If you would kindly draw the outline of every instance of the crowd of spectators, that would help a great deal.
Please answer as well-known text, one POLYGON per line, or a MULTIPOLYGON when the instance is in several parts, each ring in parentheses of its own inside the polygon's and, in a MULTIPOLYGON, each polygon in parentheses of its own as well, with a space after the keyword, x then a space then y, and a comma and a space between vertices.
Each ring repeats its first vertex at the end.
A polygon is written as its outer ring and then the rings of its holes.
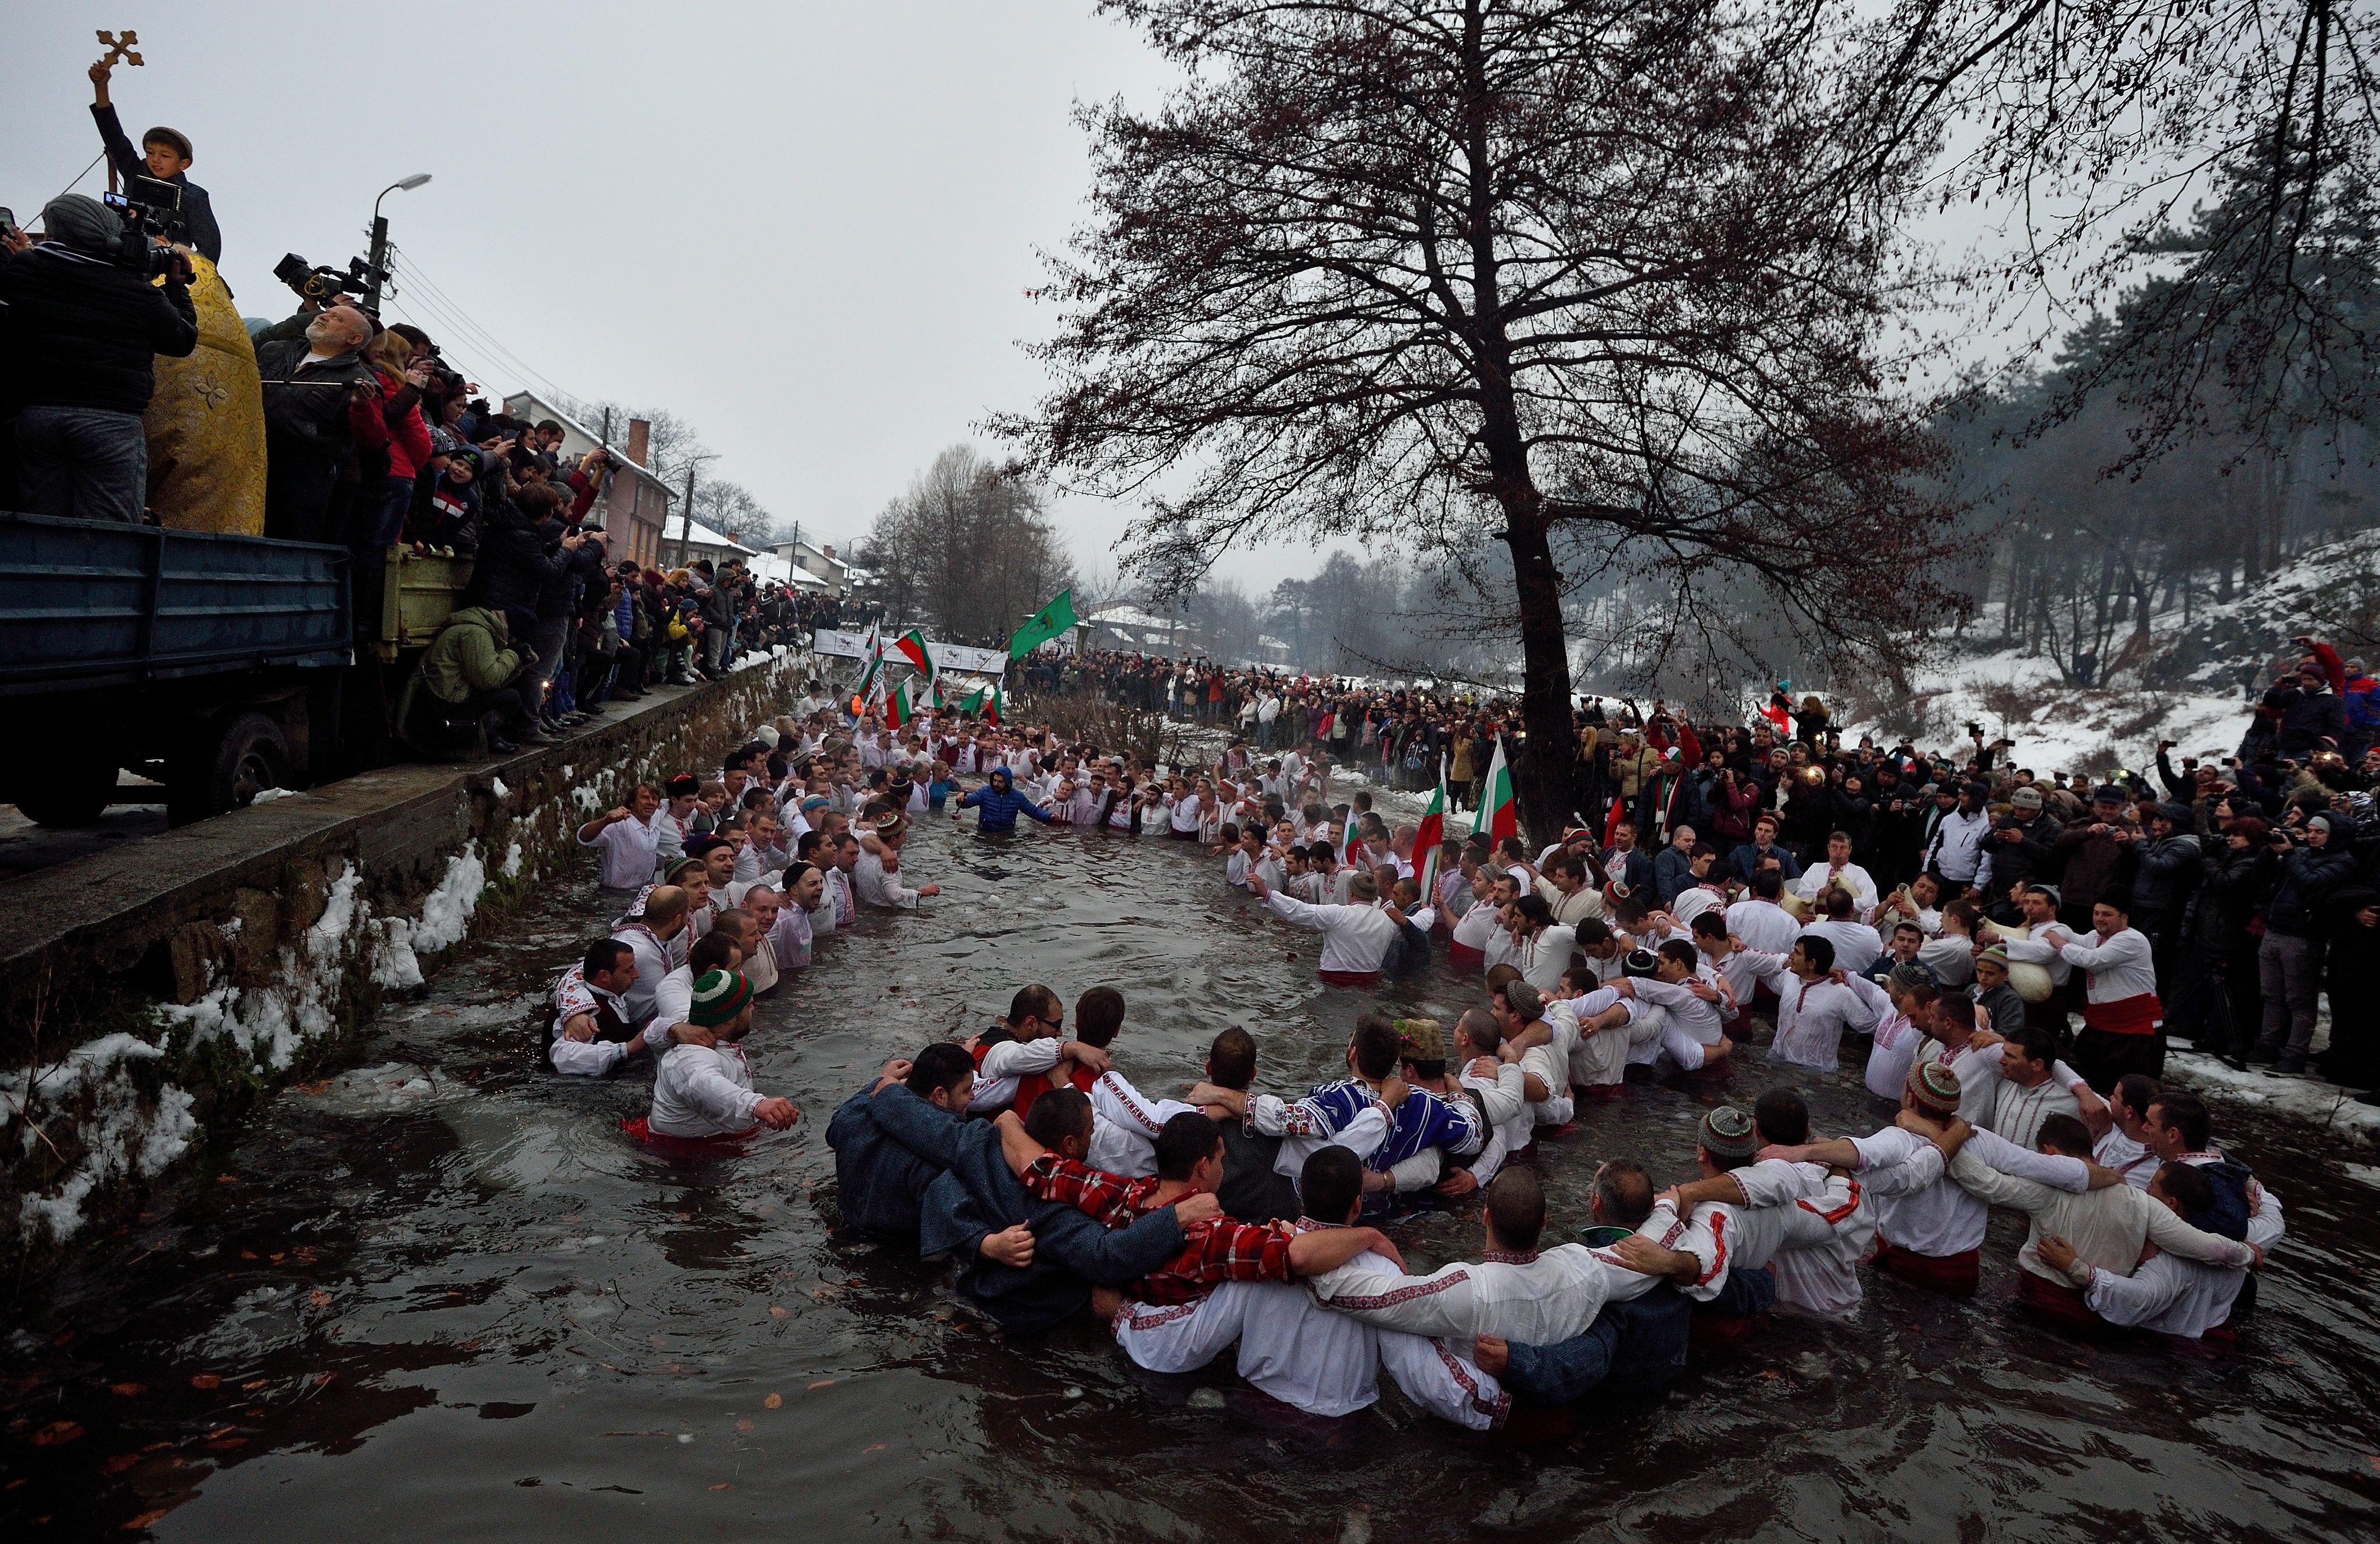
MULTIPOLYGON (((1760 869, 1776 868, 1787 889, 1844 851, 1874 888, 1863 907, 1904 909, 1926 937, 2055 918, 2078 935, 2093 931, 2095 903, 2114 900, 2150 942, 2165 1019, 2155 1046, 2181 1039, 2230 1062, 2370 1091, 2380 1080, 2380 830, 2372 798, 2380 781, 2380 713, 2364 663, 2300 637, 2251 706, 2239 741, 2174 763, 2169 742, 2141 770, 2101 776, 2014 765, 2009 740, 1987 741, 1978 725, 1955 750, 1846 738, 1818 697, 1775 694, 1765 708, 1730 722, 1580 697, 1572 713, 1576 747, 1566 822, 1595 832, 1599 883, 1651 889, 1657 907, 1703 881, 1749 895, 1760 869), (2326 1049, 2312 1049, 2325 993, 2331 1018, 2326 1049)), ((1027 661, 1023 680, 1038 691, 1083 691, 1212 726, 1257 758, 1295 750, 1404 790, 1434 788, 1443 761, 1451 803, 1472 808, 1500 737, 1513 760, 1524 738, 1516 699, 1097 650, 1027 661)), ((2059 982, 2080 1007, 2086 971, 2059 982)))
POLYGON ((6 229, 0 260, 0 507, 90 521, 158 522, 148 409, 158 386, 153 360, 188 357, 202 340, 193 293, 218 302, 230 342, 254 369, 225 373, 225 390, 251 392, 249 438, 225 437, 225 461, 261 461, 249 498, 208 529, 346 546, 351 554, 359 661, 380 623, 387 561, 401 549, 470 561, 450 626, 402 684, 393 727, 400 740, 437 752, 488 739, 500 751, 563 730, 655 683, 718 678, 743 651, 797 640, 841 621, 841 602, 758 582, 740 561, 684 562, 663 571, 616 556, 595 512, 624 463, 606 447, 565 460, 560 423, 524 421, 492 406, 420 327, 382 320, 317 272, 287 275, 300 301, 283 320, 237 322, 214 268, 223 239, 207 193, 188 179, 193 146, 178 129, 150 127, 137 152, 116 116, 106 64, 92 66, 93 116, 115 175, 172 185, 179 199, 173 221, 145 225, 94 198, 69 192, 44 206, 40 234, 6 229))

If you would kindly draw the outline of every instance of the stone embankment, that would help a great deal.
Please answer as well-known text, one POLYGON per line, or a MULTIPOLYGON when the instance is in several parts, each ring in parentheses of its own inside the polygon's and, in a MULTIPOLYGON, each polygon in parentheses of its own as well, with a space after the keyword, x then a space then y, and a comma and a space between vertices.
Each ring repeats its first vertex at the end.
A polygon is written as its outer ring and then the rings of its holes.
POLYGON ((39 1273, 66 1241, 136 1200, 143 1188, 367 1020, 383 993, 419 986, 426 969, 512 897, 582 861, 575 826, 621 802, 634 783, 716 764, 758 724, 783 712, 812 668, 808 655, 752 656, 724 681, 658 694, 572 737, 501 761, 389 767, 189 826, 0 884, 0 1271, 20 1282, 39 1273))

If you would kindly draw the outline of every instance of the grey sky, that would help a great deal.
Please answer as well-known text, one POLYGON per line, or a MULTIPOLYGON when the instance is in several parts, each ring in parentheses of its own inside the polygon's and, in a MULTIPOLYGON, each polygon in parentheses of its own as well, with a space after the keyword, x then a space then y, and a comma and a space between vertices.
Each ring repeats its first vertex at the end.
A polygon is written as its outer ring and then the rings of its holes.
MULTIPOLYGON (((189 135, 225 236, 225 274, 246 315, 285 315, 295 300, 269 273, 286 250, 337 266, 360 252, 374 194, 403 175, 428 171, 431 186, 385 199, 399 253, 435 290, 402 283, 389 314, 422 324, 492 392, 551 384, 576 395, 666 405, 691 418, 722 458, 709 465, 827 540, 856 539, 889 497, 990 409, 1028 404, 1042 380, 1015 341, 1048 329, 1052 313, 1026 296, 1041 277, 1035 248, 1061 247, 1083 213, 1088 170, 1074 104, 1115 96, 1153 103, 1171 71, 1125 28, 1090 15, 1090 0, 879 0, 869 4, 422 4, 326 11, 249 0, 214 0, 140 25, 145 67, 118 66, 112 88, 129 134, 164 123, 189 135)), ((140 6, 60 0, 11 17, 9 132, 0 139, 0 199, 27 222, 97 153, 85 70, 102 51, 93 30, 140 20, 140 6)), ((1105 569, 1126 511, 1075 500, 1053 511, 1084 568, 1105 569)), ((1314 549, 1237 548, 1216 571, 1259 589, 1320 565, 1314 549)), ((1952 217, 1966 240, 1982 211, 1952 217)))
MULTIPOLYGON (((1025 296, 1039 280, 1036 247, 1058 247, 1080 217, 1087 178, 1084 138, 1068 117, 1076 101, 1155 99, 1169 72, 1127 30, 1091 16, 1088 1, 878 0, 868 5, 420 5, 322 11, 242 0, 167 8, 72 1, 12 16, 8 133, 0 139, 0 199, 27 222, 98 152, 85 71, 102 52, 93 30, 138 23, 144 67, 118 66, 111 88, 129 134, 163 122, 188 134, 225 234, 225 272, 245 315, 285 315, 296 302, 270 273, 285 250, 338 266, 360 252, 374 195, 403 175, 427 170, 434 182, 384 200, 396 243, 440 294, 400 291, 388 314, 420 323, 492 391, 539 386, 538 378, 452 323, 457 310, 528 367, 572 394, 666 404, 692 418, 722 458, 710 465, 830 540, 855 539, 887 499, 990 408, 1028 403, 1040 376, 1014 342, 1047 328, 1050 313, 1025 296)), ((1099 567, 1122 523, 1116 507, 1077 501, 1056 512, 1083 565, 1099 567)), ((1233 555, 1224 570, 1254 585, 1320 561, 1299 550, 1233 555)))

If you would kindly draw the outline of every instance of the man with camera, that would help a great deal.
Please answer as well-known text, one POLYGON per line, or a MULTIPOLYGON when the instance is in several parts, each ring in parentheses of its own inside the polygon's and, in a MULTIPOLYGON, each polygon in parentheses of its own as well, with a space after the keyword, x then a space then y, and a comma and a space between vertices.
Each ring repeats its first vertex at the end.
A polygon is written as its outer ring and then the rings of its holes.
POLYGON ((221 263, 221 238, 206 190, 188 181, 187 168, 194 163, 189 139, 175 129, 159 126, 145 132, 140 152, 136 153, 108 97, 112 66, 104 61, 91 65, 89 74, 95 89, 91 111, 111 163, 128 187, 134 177, 147 176, 174 185, 179 191, 179 212, 190 246, 212 262, 221 263))
POLYGON ((187 287, 193 275, 187 259, 90 197, 67 193, 43 209, 44 243, 8 256, 0 270, 0 389, 15 410, 20 507, 34 513, 140 524, 146 501, 149 462, 142 416, 154 390, 153 356, 187 357, 198 344, 197 316, 187 287), (162 288, 150 281, 162 271, 162 288))
POLYGON ((268 451, 265 534, 277 539, 343 542, 346 533, 333 528, 332 507, 342 466, 358 447, 376 448, 389 441, 377 376, 360 354, 374 335, 371 322, 358 308, 340 300, 322 309, 310 298, 298 313, 261 334, 257 346, 268 451))

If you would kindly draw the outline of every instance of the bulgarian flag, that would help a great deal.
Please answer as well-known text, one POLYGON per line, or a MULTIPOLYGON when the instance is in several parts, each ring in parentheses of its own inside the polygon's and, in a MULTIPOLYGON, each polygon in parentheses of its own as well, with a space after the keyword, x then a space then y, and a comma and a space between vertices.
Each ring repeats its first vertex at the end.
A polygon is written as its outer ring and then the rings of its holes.
POLYGON ((939 674, 937 666, 919 630, 913 628, 895 642, 894 645, 923 675, 930 686, 937 679, 939 674))
POLYGON ((1505 757, 1503 735, 1497 733, 1492 759, 1481 786, 1474 826, 1474 834, 1485 831, 1495 844, 1518 833, 1518 819, 1511 771, 1505 757))
POLYGON ((1371 865, 1370 856, 1361 836, 1358 816, 1351 808, 1344 824, 1341 862, 1345 864, 1359 866, 1366 872, 1369 872, 1371 865))
POLYGON ((1435 904, 1435 882, 1439 871, 1441 845, 1445 839, 1445 814, 1448 799, 1446 778, 1446 758, 1441 756, 1440 777, 1431 800, 1421 817, 1415 840, 1413 856, 1423 905, 1435 904))
POLYGON ((886 715, 888 728, 897 730, 906 726, 915 718, 915 708, 911 695, 909 682, 905 679, 887 699, 886 715))
POLYGON ((876 625, 872 622, 863 646, 864 670, 856 694, 864 700, 871 699, 882 690, 880 678, 884 658, 883 645, 876 625))
POLYGON ((965 714, 980 716, 992 723, 1002 722, 1002 709, 999 682, 995 682, 989 686, 979 687, 961 703, 959 711, 965 714))

